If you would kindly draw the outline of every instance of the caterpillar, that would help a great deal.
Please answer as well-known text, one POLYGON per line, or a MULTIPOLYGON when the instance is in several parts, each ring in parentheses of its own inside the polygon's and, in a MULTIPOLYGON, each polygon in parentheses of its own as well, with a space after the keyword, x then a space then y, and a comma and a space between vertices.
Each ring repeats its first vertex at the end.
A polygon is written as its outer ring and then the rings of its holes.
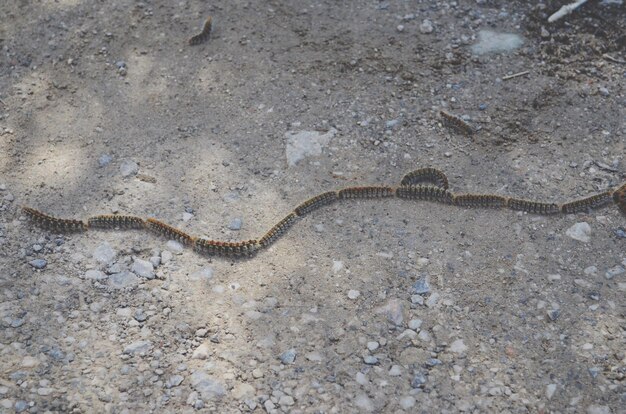
POLYGON ((307 200, 294 209, 297 216, 302 216, 311 212, 326 205, 330 204, 337 200, 338 196, 337 191, 330 191, 318 195, 307 200))
POLYGON ((598 208, 610 203, 612 200, 613 193, 610 191, 608 191, 603 193, 595 195, 589 197, 564 204, 561 207, 561 212, 565 214, 570 214, 587 211, 589 210, 598 208))
POLYGON ((468 136, 474 135, 474 128, 469 124, 461 118, 441 110, 440 114, 443 120, 444 125, 457 131, 468 136))
POLYGON ((513 210, 522 211, 533 214, 538 214, 547 215, 559 213, 561 210, 558 204, 551 203, 547 203, 537 202, 528 200, 513 198, 509 198, 507 203, 507 207, 513 210))
POLYGON ((210 15, 206 20, 204 24, 203 29, 200 33, 192 37, 188 41, 189 45, 193 46, 198 45, 207 41, 210 35, 212 27, 212 18, 210 15))
POLYGON ((614 203, 616 203, 621 212, 626 215, 626 184, 623 185, 613 192, 613 199, 614 203))
POLYGON ((257 240, 251 240, 240 242, 224 242, 197 238, 194 243, 194 249, 196 252, 211 255, 215 255, 231 257, 240 257, 249 256, 255 253, 259 249, 259 244, 257 240))
POLYGON ((408 173, 402 178, 401 183, 402 186, 408 186, 415 185, 423 183, 429 183, 448 190, 449 185, 447 177, 443 172, 437 169, 433 168, 422 168, 408 173))
POLYGON ((146 221, 147 228, 158 234, 171 239, 176 240, 185 245, 193 245, 195 239, 181 230, 177 229, 158 220, 153 218, 148 218, 146 221))
POLYGON ((338 194, 339 199, 371 198, 380 198, 393 197, 395 194, 395 189, 390 187, 382 186, 365 186, 363 187, 353 187, 345 188, 339 191, 338 194))
POLYGON ((37 210, 26 206, 22 206, 22 210, 28 217, 32 221, 41 227, 52 230, 66 232, 75 232, 87 230, 87 227, 83 221, 68 219, 61 219, 48 215, 37 210))
POLYGON ((415 186, 402 186, 396 189, 396 194, 399 198, 419 200, 434 201, 446 204, 452 204, 453 200, 453 196, 452 193, 445 189, 436 186, 420 185, 415 186))
POLYGON ((458 206, 464 207, 477 208, 500 208, 507 207, 508 198, 496 195, 486 194, 460 194, 454 196, 454 204, 458 206))
POLYGON ((98 215, 100 216, 95 216, 88 219, 88 225, 90 228, 113 229, 117 228, 128 229, 141 229, 145 227, 145 221, 140 217, 124 215, 98 215))
POLYGON ((257 243, 262 247, 267 247, 283 234, 296 222, 298 217, 296 213, 292 212, 284 218, 269 230, 257 243))

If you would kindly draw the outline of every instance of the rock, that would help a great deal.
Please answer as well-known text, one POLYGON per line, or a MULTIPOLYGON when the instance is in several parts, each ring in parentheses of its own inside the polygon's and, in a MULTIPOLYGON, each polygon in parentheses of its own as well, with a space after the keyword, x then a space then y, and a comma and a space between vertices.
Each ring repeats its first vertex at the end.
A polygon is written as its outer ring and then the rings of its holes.
POLYGON ((606 97, 610 95, 610 94, 609 90, 605 87, 598 87, 598 91, 601 95, 606 97))
POLYGON ((367 347, 369 351, 374 351, 378 349, 380 345, 379 344, 378 342, 374 341, 371 341, 367 342, 367 347))
POLYGON ((330 141, 335 135, 338 130, 331 128, 327 133, 323 134, 317 131, 287 131, 285 134, 286 142, 286 156, 289 168, 295 166, 298 162, 307 157, 321 155, 323 148, 328 145, 330 141))
POLYGON ((401 407, 405 410, 408 410, 415 406, 416 402, 415 398, 411 396, 407 396, 400 398, 399 403, 401 407))
POLYGON ((369 412, 373 412, 375 408, 373 403, 369 397, 365 394, 361 393, 361 394, 357 395, 354 401, 355 406, 362 410, 369 412))
POLYGON ((182 214, 182 218, 183 222, 188 222, 195 216, 191 213, 187 212, 183 212, 182 214))
POLYGON ((547 385, 545 393, 547 398, 550 399, 552 398, 557 388, 557 384, 551 384, 547 385))
POLYGON ((40 363, 39 359, 36 358, 31 356, 25 356, 20 363, 21 367, 28 368, 33 368, 39 365, 40 363))
POLYGON ((213 378, 209 376, 205 371, 198 370, 193 372, 190 379, 191 385, 204 399, 209 400, 222 397, 227 393, 224 387, 220 382, 213 378))
POLYGON ((590 225, 585 222, 578 222, 572 226, 566 231, 566 235, 573 239, 586 243, 590 242, 591 229, 590 225))
POLYGON ((435 292, 433 293, 432 293, 426 301, 426 306, 430 308, 434 307, 437 304, 440 297, 439 293, 435 292))
POLYGON ((590 266, 584 269, 584 274, 587 275, 593 275, 597 273, 598 269, 596 266, 590 266))
POLYGON ((175 240, 169 240, 166 244, 166 249, 172 253, 178 255, 182 254, 184 249, 184 247, 182 244, 175 240))
POLYGON ((178 386, 183 382, 184 378, 183 376, 179 375, 174 375, 170 377, 169 377, 166 383, 166 387, 169 388, 177 387, 178 386))
POLYGON ((587 414, 611 414, 611 410, 608 406, 604 406, 592 404, 588 406, 586 410, 587 414))
POLYGON ((195 349, 192 355, 192 359, 196 359, 205 360, 210 356, 211 350, 209 343, 205 342, 204 342, 195 349))
POLYGON ((386 121, 386 127, 387 129, 391 129, 395 127, 399 124, 400 121, 398 119, 394 119, 392 120, 386 121))
POLYGON ((294 398, 288 395, 284 395, 282 396, 281 396, 278 402, 278 404, 282 407, 289 407, 295 404, 294 398))
POLYGON ((109 165, 112 160, 112 156, 111 156, 107 154, 104 154, 99 157, 98 162, 100 167, 104 167, 109 165))
POLYGON ((282 353, 279 357, 279 358, 283 364, 292 364, 295 362, 296 356, 297 355, 296 350, 292 348, 282 353))
POLYGON ((133 318, 139 322, 145 322, 148 318, 148 317, 145 312, 141 309, 137 309, 134 314, 133 317, 133 318))
POLYGON ((415 331, 418 331, 423 323, 422 320, 418 319, 411 319, 408 324, 409 328, 415 331))
POLYGON ((155 278, 154 268, 151 262, 137 258, 134 258, 134 261, 131 270, 134 273, 139 276, 150 280, 155 278))
POLYGON ((36 269, 44 269, 47 265, 47 261, 44 259, 34 259, 29 262, 30 265, 36 269))
POLYGON ((427 19, 424 19, 420 25, 419 28, 420 32, 424 34, 428 34, 433 32, 434 30, 433 26, 431 21, 427 19))
POLYGON ((93 253, 93 258, 100 263, 107 264, 111 263, 116 256, 116 253, 110 245, 106 242, 104 242, 95 249, 93 253))
POLYGON ((242 227, 243 222, 241 218, 235 218, 231 220, 229 224, 229 229, 232 230, 237 231, 241 229, 242 227))
POLYGON ((462 339, 457 339, 450 345, 449 350, 457 354, 464 354, 467 350, 468 348, 464 343, 462 339))
POLYGON ((342 261, 337 261, 333 260, 332 270, 334 274, 336 274, 343 269, 344 265, 342 261))
POLYGON ((109 283, 113 288, 120 289, 138 286, 140 280, 135 274, 128 271, 124 271, 122 272, 113 274, 109 276, 109 283))
POLYGON ((405 27, 403 27, 405 26, 401 24, 397 26, 396 29, 399 32, 403 32, 405 27))
POLYGON ((161 262, 164 264, 168 263, 172 258, 173 256, 172 252, 166 250, 161 252, 161 262))
POLYGON ((393 365, 390 369, 388 373, 391 376, 400 376, 402 373, 402 369, 400 365, 393 365))
POLYGON ((523 38, 515 34, 509 33, 500 33, 487 30, 481 30, 478 34, 478 43, 477 43, 471 47, 472 52, 479 55, 483 54, 508 52, 518 48, 523 44, 523 38))
POLYGON ((137 174, 139 170, 139 167, 137 163, 131 160, 125 160, 121 163, 120 168, 120 173, 121 173, 123 177, 129 177, 129 176, 137 174))
POLYGON ((411 387, 414 388, 421 388, 425 384, 427 380, 425 376, 421 373, 420 372, 416 373, 411 381, 411 387))
POLYGON ((149 262, 154 266, 152 267, 156 268, 160 265, 161 261, 161 259, 158 255, 158 252, 157 255, 153 256, 152 255, 149 259, 149 262))
POLYGON ((377 313, 382 314, 391 322, 397 325, 401 325, 404 319, 404 305, 402 301, 398 299, 392 299, 384 306, 380 307, 377 311, 377 313))
POLYGON ((17 402, 16 400, 14 407, 16 412, 21 412, 25 411, 28 407, 28 403, 26 401, 22 400, 18 400, 17 402))
POLYGON ((84 275, 84 278, 88 280, 94 280, 98 281, 107 279, 109 277, 104 272, 97 270, 91 269, 93 270, 87 270, 84 275))
POLYGON ((133 355, 142 354, 148 352, 152 347, 152 342, 144 340, 140 340, 132 343, 126 346, 123 351, 126 354, 133 355))
POLYGON ((256 390, 253 386, 248 384, 242 383, 234 387, 231 393, 232 397, 237 400, 241 400, 255 397, 256 390))
POLYGON ((361 372, 357 372, 355 378, 356 382, 361 385, 366 385, 368 382, 367 378, 365 374, 361 372))
POLYGON ((360 292, 357 290, 349 290, 347 295, 349 299, 353 300, 357 299, 360 295, 360 292))
POLYGON ((367 355, 363 357, 364 363, 368 365, 375 365, 379 363, 378 358, 374 357, 376 356, 369 355, 367 355))
POLYGON ((430 292, 430 287, 428 282, 426 278, 422 278, 414 283, 412 287, 411 292, 417 294, 425 294, 430 292))
POLYGON ((558 309, 552 309, 547 311, 547 315, 550 321, 556 321, 560 315, 560 310, 558 309))
POLYGON ((312 362, 321 362, 323 358, 321 354, 319 352, 315 351, 306 353, 305 358, 308 360, 312 362))
POLYGON ((626 273, 626 269, 623 267, 619 265, 609 269, 605 272, 605 278, 609 280, 613 279, 616 276, 626 273))
POLYGON ((208 281, 212 279, 213 277, 213 269, 209 267, 206 267, 192 273, 188 276, 191 281, 208 281))

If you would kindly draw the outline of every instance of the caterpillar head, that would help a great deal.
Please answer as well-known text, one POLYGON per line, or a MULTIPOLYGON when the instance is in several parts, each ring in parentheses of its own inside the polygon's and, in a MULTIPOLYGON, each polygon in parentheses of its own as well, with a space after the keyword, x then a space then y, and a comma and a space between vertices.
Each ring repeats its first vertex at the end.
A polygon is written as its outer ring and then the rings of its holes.
POLYGON ((613 199, 622 213, 626 215, 626 184, 624 184, 616 190, 614 191, 613 195, 613 199))

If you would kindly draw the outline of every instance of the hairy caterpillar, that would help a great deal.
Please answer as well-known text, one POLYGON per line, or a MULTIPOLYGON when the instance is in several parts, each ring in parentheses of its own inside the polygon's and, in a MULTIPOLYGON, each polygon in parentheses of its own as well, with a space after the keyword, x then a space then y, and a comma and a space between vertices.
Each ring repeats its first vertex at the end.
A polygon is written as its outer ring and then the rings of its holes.
POLYGON ((519 211, 523 211, 528 213, 535 214, 547 215, 559 213, 561 210, 558 204, 550 203, 545 203, 513 198, 509 198, 507 204, 508 208, 519 211))
POLYGON ((487 194, 460 194, 454 196, 454 204, 458 206, 464 207, 477 208, 500 208, 507 207, 507 198, 502 196, 487 194))
POLYGON ((215 255, 231 257, 238 257, 249 256, 255 253, 259 247, 257 240, 251 240, 240 242, 224 242, 197 238, 194 243, 194 251, 210 255, 215 255))
POLYGON ((98 215, 100 216, 95 216, 88 219, 88 226, 91 228, 116 229, 114 228, 133 229, 141 229, 145 227, 145 221, 140 217, 124 215, 98 215))
POLYGON ((440 111, 440 115, 442 116, 443 122, 444 125, 453 129, 454 129, 463 134, 470 136, 474 134, 474 128, 461 118, 443 111, 440 111))
POLYGON ((298 217, 296 213, 292 212, 284 218, 269 230, 257 243, 262 247, 266 247, 273 243, 275 240, 283 234, 294 224, 298 217))
POLYGON ((447 177, 443 172, 437 169, 433 168, 422 168, 417 170, 409 172, 402 178, 401 183, 402 186, 410 186, 419 184, 424 183, 429 183, 444 189, 448 189, 449 185, 447 177))
POLYGON ((206 20, 204 24, 202 32, 190 38, 188 42, 191 46, 197 45, 205 42, 209 37, 211 32, 212 26, 212 18, 210 15, 206 20))
POLYGON ((330 191, 318 195, 307 200, 295 208, 295 212, 298 216, 302 216, 311 212, 326 205, 330 204, 337 200, 338 196, 337 191, 330 191))
POLYGON ((370 198, 381 198, 392 197, 395 195, 395 191, 393 188, 384 186, 365 186, 363 187, 351 187, 342 189, 338 193, 338 197, 341 199, 370 198))
POLYGON ((23 212, 28 216, 30 220, 34 222, 40 227, 52 230, 68 232, 83 231, 87 228, 84 222, 79 220, 65 219, 60 219, 46 214, 32 208, 26 206, 22 206, 23 212))
POLYGON ((612 200, 612 191, 608 191, 603 193, 595 195, 579 200, 563 204, 561 207, 561 212, 565 214, 569 214, 586 211, 600 207, 610 203, 612 200))
POLYGON ((418 185, 416 186, 402 186, 396 189, 396 194, 399 198, 419 200, 434 201, 452 205, 453 199, 453 195, 447 190, 439 187, 422 185, 418 185))
POLYGON ((613 194, 613 198, 614 202, 618 205, 618 207, 623 214, 626 214, 626 184, 624 184, 616 190, 615 190, 613 194))
POLYGON ((158 234, 170 239, 176 240, 185 245, 194 245, 194 238, 182 231, 153 218, 148 218, 146 221, 147 228, 158 234))

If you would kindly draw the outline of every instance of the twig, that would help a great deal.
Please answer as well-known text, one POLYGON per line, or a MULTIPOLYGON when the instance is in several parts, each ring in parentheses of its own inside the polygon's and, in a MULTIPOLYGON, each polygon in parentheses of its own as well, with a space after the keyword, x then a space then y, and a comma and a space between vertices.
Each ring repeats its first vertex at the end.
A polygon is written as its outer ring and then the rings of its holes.
POLYGON ((552 23, 563 17, 582 5, 588 1, 586 0, 578 0, 573 3, 566 5, 562 6, 558 11, 553 14, 548 18, 548 23, 552 23))
POLYGON ((522 76, 529 74, 529 71, 523 71, 521 72, 509 75, 503 77, 502 80, 507 80, 522 76))
POLYGON ((605 54, 602 55, 605 59, 613 62, 622 64, 626 64, 626 61, 611 56, 605 53, 605 54))

